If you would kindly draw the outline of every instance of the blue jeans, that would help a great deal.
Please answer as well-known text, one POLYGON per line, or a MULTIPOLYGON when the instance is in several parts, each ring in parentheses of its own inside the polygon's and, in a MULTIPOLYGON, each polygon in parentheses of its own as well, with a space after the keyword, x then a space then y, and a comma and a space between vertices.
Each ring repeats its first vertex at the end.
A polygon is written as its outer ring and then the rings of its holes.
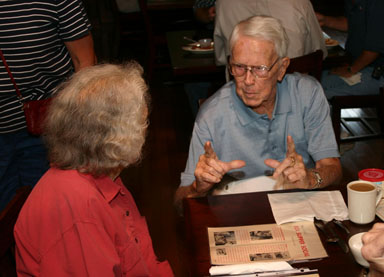
POLYGON ((373 71, 373 67, 367 67, 360 71, 362 73, 361 78, 361 82, 352 86, 348 85, 345 81, 338 76, 337 75, 329 74, 329 71, 323 71, 321 82, 326 96, 328 100, 334 96, 357 95, 368 95, 379 94, 379 88, 384 86, 384 77, 382 77, 378 80, 371 77, 373 71))
POLYGON ((7 204, 13 197, 17 189, 18 188, 25 185, 34 186, 40 178, 47 170, 49 167, 49 163, 47 159, 47 152, 41 138, 32 136, 25 130, 19 131, 7 134, 0 134, 0 211, 4 209, 7 204))

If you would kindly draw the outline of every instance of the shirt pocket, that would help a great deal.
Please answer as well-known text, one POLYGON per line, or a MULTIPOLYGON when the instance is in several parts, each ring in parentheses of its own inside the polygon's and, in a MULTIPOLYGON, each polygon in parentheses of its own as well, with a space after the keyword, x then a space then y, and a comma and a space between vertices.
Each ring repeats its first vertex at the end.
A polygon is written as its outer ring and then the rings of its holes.
POLYGON ((118 255, 119 255, 121 263, 121 268, 122 276, 149 276, 149 271, 143 258, 140 250, 139 246, 135 240, 135 239, 128 238, 122 245, 117 246, 118 255))

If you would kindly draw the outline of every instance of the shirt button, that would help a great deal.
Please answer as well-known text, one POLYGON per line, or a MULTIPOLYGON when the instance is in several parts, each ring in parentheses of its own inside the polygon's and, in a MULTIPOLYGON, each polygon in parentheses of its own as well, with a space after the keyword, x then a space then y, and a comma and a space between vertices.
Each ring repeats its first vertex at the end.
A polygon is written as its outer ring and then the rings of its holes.
POLYGON ((126 214, 126 216, 129 216, 129 211, 127 209, 126 214))
POLYGON ((136 238, 135 237, 135 242, 138 243, 138 239, 136 238))

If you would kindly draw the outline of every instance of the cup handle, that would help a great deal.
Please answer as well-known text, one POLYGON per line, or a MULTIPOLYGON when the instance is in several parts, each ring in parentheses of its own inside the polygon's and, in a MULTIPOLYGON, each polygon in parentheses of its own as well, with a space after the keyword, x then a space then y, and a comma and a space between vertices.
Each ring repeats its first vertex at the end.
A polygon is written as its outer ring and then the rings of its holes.
POLYGON ((376 206, 377 206, 382 198, 382 196, 383 192, 381 188, 377 188, 377 193, 376 202, 376 206))

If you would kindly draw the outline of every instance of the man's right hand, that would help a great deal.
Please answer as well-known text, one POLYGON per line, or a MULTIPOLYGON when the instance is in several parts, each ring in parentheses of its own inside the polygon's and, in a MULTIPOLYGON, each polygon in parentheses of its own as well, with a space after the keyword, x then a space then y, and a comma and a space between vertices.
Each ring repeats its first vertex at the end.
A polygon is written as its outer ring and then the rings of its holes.
POLYGON ((246 165, 244 161, 240 160, 233 160, 229 162, 224 162, 219 160, 211 145, 209 141, 204 144, 205 153, 201 155, 195 169, 195 176, 196 180, 193 185, 197 193, 202 193, 206 192, 210 190, 214 184, 219 183, 224 175, 230 170, 244 167, 246 165))

